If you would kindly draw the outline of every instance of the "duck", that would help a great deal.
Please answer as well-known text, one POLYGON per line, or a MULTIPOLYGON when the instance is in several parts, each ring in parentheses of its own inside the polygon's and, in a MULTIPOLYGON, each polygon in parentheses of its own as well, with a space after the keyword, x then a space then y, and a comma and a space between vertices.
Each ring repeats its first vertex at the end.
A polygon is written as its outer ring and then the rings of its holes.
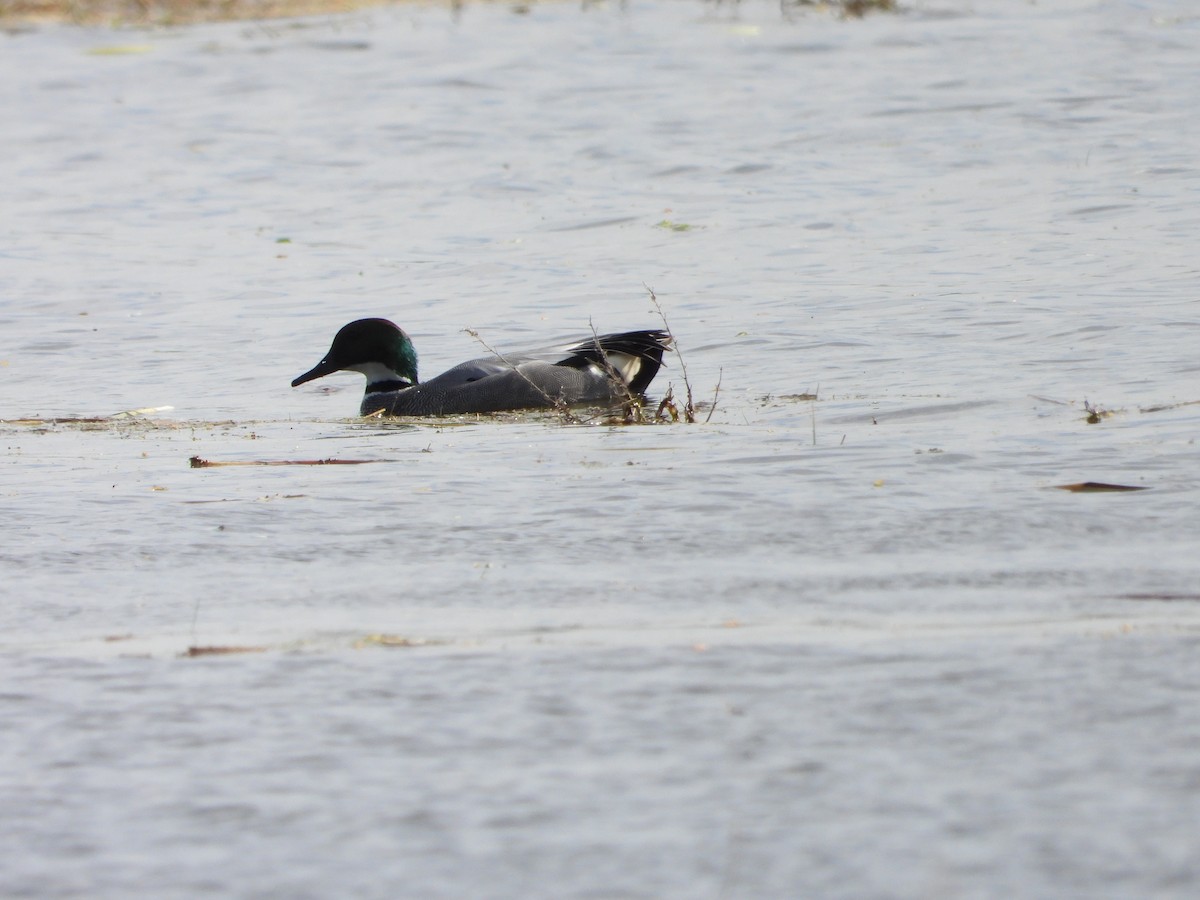
POLYGON ((381 318, 366 318, 350 322, 337 331, 329 350, 316 366, 291 381, 293 388, 338 371, 361 372, 367 380, 359 415, 415 416, 424 417, 611 403, 641 396, 662 367, 662 357, 673 341, 665 330, 640 330, 594 336, 554 351, 506 354, 466 361, 427 381, 419 381, 416 350, 410 337, 392 321, 381 318))

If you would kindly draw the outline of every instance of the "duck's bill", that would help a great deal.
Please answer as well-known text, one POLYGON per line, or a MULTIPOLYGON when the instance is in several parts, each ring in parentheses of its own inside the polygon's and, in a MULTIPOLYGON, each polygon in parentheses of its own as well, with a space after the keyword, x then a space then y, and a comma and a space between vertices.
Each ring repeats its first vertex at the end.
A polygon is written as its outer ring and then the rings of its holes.
POLYGON ((327 359, 324 359, 314 367, 314 368, 293 380, 291 386, 296 387, 334 372, 338 370, 336 366, 330 363, 327 359))

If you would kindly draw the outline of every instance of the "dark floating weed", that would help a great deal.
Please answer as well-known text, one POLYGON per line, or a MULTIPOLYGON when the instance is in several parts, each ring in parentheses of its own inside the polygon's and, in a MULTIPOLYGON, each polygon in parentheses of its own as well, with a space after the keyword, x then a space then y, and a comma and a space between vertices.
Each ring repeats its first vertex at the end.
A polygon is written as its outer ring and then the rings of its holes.
POLYGON ((133 430, 178 430, 184 426, 174 421, 151 418, 151 414, 172 410, 171 405, 130 410, 102 416, 65 416, 43 417, 39 416, 8 419, 0 419, 0 428, 11 427, 26 429, 34 433, 45 433, 58 430, 99 431, 123 432, 133 430))
POLYGON ((843 0, 840 4, 836 3, 832 5, 842 6, 843 14, 849 17, 860 18, 871 12, 894 12, 897 8, 896 0, 843 0))
POLYGON ((870 13, 879 12, 895 12, 898 8, 897 0, 781 0, 781 9, 785 14, 791 10, 805 8, 825 9, 834 11, 846 18, 861 18, 870 13))
POLYGON ((311 460, 241 460, 219 461, 206 460, 197 456, 193 456, 189 458, 190 468, 207 468, 249 466, 313 466, 336 465, 355 465, 386 462, 389 460, 375 459, 336 459, 332 458, 311 460))
MULTIPOLYGON (((206 22, 274 19, 318 14, 341 13, 370 4, 369 0, 4 0, 0 5, 0 22, 13 23, 50 20, 79 24, 126 27, 175 26, 206 22)), ((103 55, 139 52, 140 44, 100 49, 103 55)), ((355 49, 354 44, 348 44, 346 49, 355 49)))
POLYGON ((1117 599, 1145 602, 1149 601, 1164 602, 1200 602, 1200 593, 1193 593, 1146 592, 1142 593, 1129 593, 1117 595, 1117 599))
MULTIPOLYGON (((370 0, 11 0, 0 3, 0 22, 15 23, 48 19, 79 24, 130 26, 177 26, 191 23, 254 19, 261 20, 329 13, 341 13, 370 4, 370 0)), ((796 9, 830 10, 847 18, 860 18, 872 12, 890 12, 899 9, 896 0, 780 0, 780 10, 785 15, 796 9)), ((362 50, 362 42, 346 42, 324 42, 321 47, 327 50, 362 50)), ((101 48, 104 54, 144 52, 137 44, 123 47, 101 48)), ((518 14, 528 14, 531 5, 522 1, 511 8, 518 14)), ((455 0, 454 7, 461 5, 460 0, 455 0)))
POLYGON ((1147 486, 1132 486, 1089 481, 1085 482, 1053 486, 1056 489, 1077 493, 1126 492, 1148 490, 1147 486))
POLYGON ((216 655, 223 655, 266 652, 268 648, 264 646, 190 646, 180 655, 186 657, 194 657, 216 655))
POLYGON ((1200 400, 1193 400, 1174 403, 1157 405, 1149 407, 1141 408, 1140 412, 1144 414, 1149 413, 1153 413, 1176 409, 1183 407, 1200 404, 1200 400))

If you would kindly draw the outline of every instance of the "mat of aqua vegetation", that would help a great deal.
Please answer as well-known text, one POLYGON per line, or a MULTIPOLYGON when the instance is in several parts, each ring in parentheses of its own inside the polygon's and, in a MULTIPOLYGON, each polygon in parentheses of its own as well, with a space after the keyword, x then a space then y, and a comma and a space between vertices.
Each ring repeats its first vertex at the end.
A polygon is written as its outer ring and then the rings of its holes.
MULTIPOLYGON (((389 0, 13 0, 0 3, 0 22, 61 21, 92 24, 140 25, 180 24, 213 21, 261 19, 343 13, 375 6, 388 5, 389 0)), ((889 11, 897 8, 893 0, 784 0, 784 5, 826 8, 849 17, 857 17, 873 11, 889 11)), ((450 0, 447 5, 462 5, 450 0)))
POLYGON ((0 21, 61 21, 92 24, 176 24, 212 21, 267 18, 340 13, 384 4, 379 0, 227 0, 164 0, 145 2, 134 0, 84 0, 80 2, 57 0, 14 0, 0 3, 0 21))

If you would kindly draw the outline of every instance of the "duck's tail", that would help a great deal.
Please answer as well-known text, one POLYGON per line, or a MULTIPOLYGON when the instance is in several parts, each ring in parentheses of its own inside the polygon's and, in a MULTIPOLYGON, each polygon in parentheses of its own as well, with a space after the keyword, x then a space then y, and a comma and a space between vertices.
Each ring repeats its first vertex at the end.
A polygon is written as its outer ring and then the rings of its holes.
POLYGON ((594 363, 619 377, 633 394, 642 394, 653 380, 662 364, 663 353, 669 349, 673 339, 668 332, 661 330, 644 330, 603 335, 581 343, 568 349, 569 356, 559 364, 580 368, 594 363))

